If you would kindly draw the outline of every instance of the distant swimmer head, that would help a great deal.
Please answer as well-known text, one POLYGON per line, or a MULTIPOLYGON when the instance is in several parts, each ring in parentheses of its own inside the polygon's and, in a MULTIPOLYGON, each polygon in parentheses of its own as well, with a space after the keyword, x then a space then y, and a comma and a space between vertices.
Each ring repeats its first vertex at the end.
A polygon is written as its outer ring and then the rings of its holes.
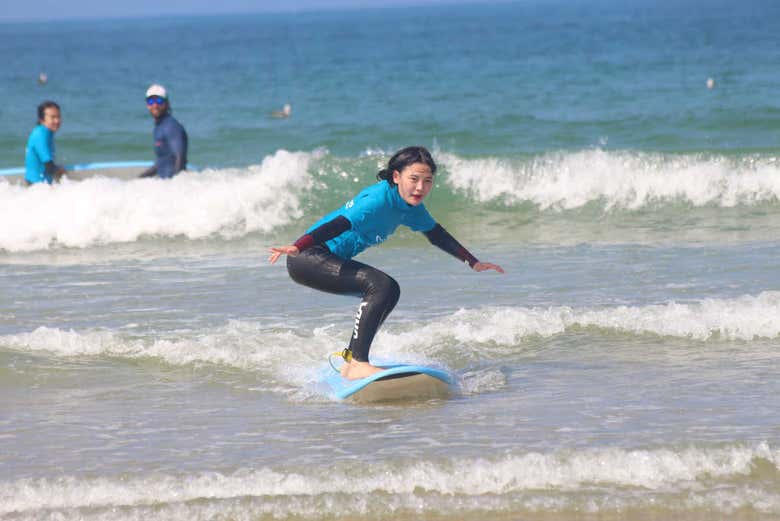
POLYGON ((708 78, 706 82, 706 85, 708 89, 713 89, 715 85, 715 82, 713 78, 708 78))
POLYGON ((285 104, 282 109, 281 111, 273 111, 271 114, 272 117, 279 118, 285 118, 290 116, 291 112, 291 105, 289 104, 285 104))
POLYGON ((48 77, 46 73, 44 72, 40 72, 38 78, 38 83, 42 85, 47 83, 48 79, 48 77))

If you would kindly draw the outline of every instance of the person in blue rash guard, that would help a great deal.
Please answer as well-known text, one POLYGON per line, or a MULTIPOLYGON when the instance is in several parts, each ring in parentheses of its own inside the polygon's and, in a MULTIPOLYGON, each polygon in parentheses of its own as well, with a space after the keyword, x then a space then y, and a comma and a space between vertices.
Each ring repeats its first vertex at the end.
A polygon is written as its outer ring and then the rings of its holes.
POLYGON ((55 146, 54 135, 61 126, 61 111, 59 105, 53 101, 44 101, 37 108, 38 124, 32 131, 28 139, 25 156, 25 181, 27 185, 42 183, 52 184, 53 181, 58 181, 65 172, 64 168, 54 163, 55 155, 55 146))
POLYGON ((172 116, 170 104, 166 89, 162 85, 154 84, 147 89, 146 96, 147 109, 156 122, 153 133, 156 158, 155 164, 142 173, 139 177, 151 177, 170 178, 187 168, 188 136, 183 126, 172 116))
POLYGON ((382 369, 369 363, 368 353, 376 332, 395 306, 400 296, 400 287, 395 280, 378 269, 351 259, 367 248, 383 242, 400 224, 425 234, 431 243, 464 262, 475 271, 493 270, 504 273, 500 266, 478 260, 433 219, 422 203, 432 188, 436 166, 428 150, 422 147, 413 146, 402 149, 391 157, 386 168, 377 174, 378 183, 366 188, 342 207, 319 220, 292 245, 271 248, 270 263, 275 263, 281 255, 287 255, 287 267, 290 277, 300 284, 325 292, 362 297, 349 346, 343 353, 345 361, 341 369, 342 376, 349 379, 364 378, 382 369))

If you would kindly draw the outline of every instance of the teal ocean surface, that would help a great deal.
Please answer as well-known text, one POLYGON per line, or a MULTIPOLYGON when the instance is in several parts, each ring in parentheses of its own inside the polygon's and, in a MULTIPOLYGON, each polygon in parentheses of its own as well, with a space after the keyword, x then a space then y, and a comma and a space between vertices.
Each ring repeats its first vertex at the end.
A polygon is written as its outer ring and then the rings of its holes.
POLYGON ((0 24, 0 169, 21 166, 38 102, 54 98, 64 109, 56 156, 62 164, 153 159, 152 124, 143 100, 146 87, 156 81, 168 87, 175 115, 190 133, 190 161, 199 168, 168 181, 97 178, 29 188, 0 182, 0 520, 265 520, 389 519, 547 521, 773 520, 780 518, 780 120, 780 6, 776 2, 532 1, 514 3, 191 17, 0 24), (318 377, 330 353, 345 347, 359 301, 318 293, 292 283, 283 266, 266 264, 268 246, 292 242, 312 223, 370 183, 393 151, 411 144, 428 146, 441 167, 425 207, 479 258, 503 265, 507 274, 473 273, 408 229, 359 257, 399 280, 402 298, 373 343, 372 356, 446 368, 458 382, 452 399, 362 406, 340 402, 329 394, 318 377), (269 116, 286 103, 293 107, 289 119, 269 116))

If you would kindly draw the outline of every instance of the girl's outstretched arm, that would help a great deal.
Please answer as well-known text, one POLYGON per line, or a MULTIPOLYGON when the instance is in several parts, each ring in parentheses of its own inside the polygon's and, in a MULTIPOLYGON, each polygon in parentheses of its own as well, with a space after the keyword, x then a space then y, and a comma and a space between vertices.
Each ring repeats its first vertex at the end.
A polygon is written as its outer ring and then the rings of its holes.
POLYGON ((488 270, 494 270, 500 273, 504 273, 504 270, 498 265, 485 262, 481 262, 475 257, 438 223, 432 229, 424 233, 430 242, 444 251, 464 262, 476 271, 480 272, 488 270))
POLYGON ((292 245, 270 248, 271 254, 268 261, 272 264, 276 262, 280 256, 284 254, 294 256, 306 249, 316 244, 321 244, 337 236, 351 228, 351 222, 343 216, 339 216, 334 219, 323 224, 310 232, 303 235, 292 245))

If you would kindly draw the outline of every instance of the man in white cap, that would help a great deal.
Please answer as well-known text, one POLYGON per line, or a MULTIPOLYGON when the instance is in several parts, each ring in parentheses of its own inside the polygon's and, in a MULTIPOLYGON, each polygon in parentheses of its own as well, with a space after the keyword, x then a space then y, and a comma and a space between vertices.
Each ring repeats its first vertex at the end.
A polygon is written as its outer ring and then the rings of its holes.
POLYGON ((166 89, 158 84, 153 84, 147 89, 146 96, 147 109, 156 122, 153 133, 156 158, 155 164, 141 174, 140 177, 149 177, 156 176, 162 178, 170 178, 187 167, 187 159, 188 137, 184 128, 171 114, 171 108, 166 89))

